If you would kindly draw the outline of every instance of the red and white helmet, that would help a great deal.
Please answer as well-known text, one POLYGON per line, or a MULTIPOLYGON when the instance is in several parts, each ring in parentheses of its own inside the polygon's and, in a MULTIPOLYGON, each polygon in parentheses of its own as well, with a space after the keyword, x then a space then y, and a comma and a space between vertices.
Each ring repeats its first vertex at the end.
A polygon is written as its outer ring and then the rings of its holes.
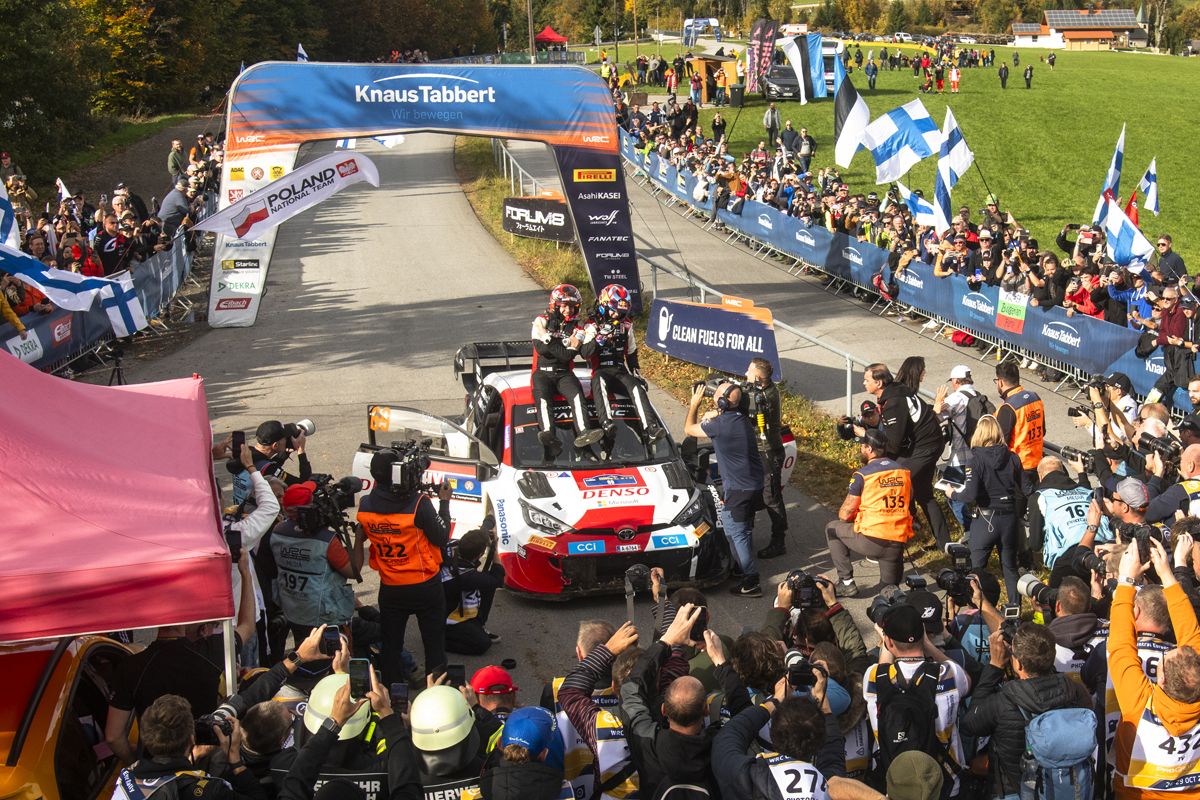
POLYGON ((582 296, 579 290, 573 285, 564 283, 557 286, 551 291, 550 298, 550 310, 555 310, 561 305, 567 305, 573 307, 576 314, 582 303, 582 296))

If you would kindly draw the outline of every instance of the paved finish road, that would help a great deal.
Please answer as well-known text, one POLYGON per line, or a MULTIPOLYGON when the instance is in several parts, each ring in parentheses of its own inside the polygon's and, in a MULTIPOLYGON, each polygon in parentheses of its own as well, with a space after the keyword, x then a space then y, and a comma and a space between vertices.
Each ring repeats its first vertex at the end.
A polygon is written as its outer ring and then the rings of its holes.
MULTIPOLYGON (((461 413, 463 393, 452 374, 452 357, 462 342, 528 336, 530 319, 544 307, 545 295, 478 223, 454 176, 450 137, 420 133, 391 151, 360 138, 359 145, 380 167, 381 187, 357 187, 286 223, 279 234, 262 309, 256 327, 210 330, 186 347, 152 363, 130 363, 126 369, 131 383, 200 374, 205 377, 214 429, 219 437, 237 427, 251 433, 261 420, 313 418, 319 428, 308 444, 314 470, 342 475, 348 472, 352 454, 366 433, 366 406, 373 401, 398 402, 446 415, 461 413)), ((489 627, 504 638, 485 658, 465 658, 468 670, 512 656, 518 663, 516 678, 526 702, 536 703, 542 682, 571 666, 577 621, 595 617, 623 619, 623 598, 593 599, 569 604, 541 603, 499 594, 489 627)), ((748 601, 722 594, 714 603, 714 627, 737 634, 744 623, 757 625, 771 600, 748 601)), ((793 521, 793 551, 801 538, 815 547, 828 512, 820 510, 793 521)), ((676 433, 682 428, 682 409, 659 391, 654 400, 676 433)), ((358 597, 374 604, 376 575, 368 569, 358 597)), ((328 143, 307 148, 301 156, 312 159, 328 151, 328 143)), ((409 625, 408 645, 420 652, 415 622, 409 625)), ((781 571, 799 561, 784 558, 765 565, 781 571)), ((645 602, 638 621, 648 625, 650 614, 645 602)), ((809 506, 797 493, 790 502, 809 506)))

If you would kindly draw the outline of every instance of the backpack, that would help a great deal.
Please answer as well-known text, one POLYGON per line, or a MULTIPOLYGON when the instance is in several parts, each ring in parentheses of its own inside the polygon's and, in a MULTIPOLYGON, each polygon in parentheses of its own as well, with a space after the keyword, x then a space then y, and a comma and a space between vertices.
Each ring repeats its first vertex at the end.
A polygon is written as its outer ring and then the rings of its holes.
POLYGON ((1034 716, 1017 705, 1026 722, 1026 751, 1022 758, 1020 800, 1086 800, 1094 795, 1094 771, 1093 752, 1096 746, 1097 719, 1094 710, 1085 708, 1065 708, 1053 710, 1034 716))
POLYGON ((951 338, 952 343, 958 346, 968 347, 973 346, 976 342, 975 337, 965 331, 957 330, 952 333, 951 338))
MULTIPOLYGON (((936 698, 940 669, 936 663, 927 659, 918 669, 911 679, 906 679, 896 664, 887 665, 886 671, 877 671, 875 679, 878 711, 877 732, 878 745, 877 768, 882 779, 893 760, 902 753, 912 750, 922 751, 931 755, 945 767, 948 759, 945 747, 937 737, 938 712, 936 698)), ((947 794, 953 783, 952 776, 948 775, 943 784, 947 794)))
POLYGON ((963 438, 964 442, 969 443, 979 421, 983 416, 996 413, 995 407, 985 395, 977 391, 969 395, 965 410, 964 424, 961 429, 951 421, 951 425, 963 438))

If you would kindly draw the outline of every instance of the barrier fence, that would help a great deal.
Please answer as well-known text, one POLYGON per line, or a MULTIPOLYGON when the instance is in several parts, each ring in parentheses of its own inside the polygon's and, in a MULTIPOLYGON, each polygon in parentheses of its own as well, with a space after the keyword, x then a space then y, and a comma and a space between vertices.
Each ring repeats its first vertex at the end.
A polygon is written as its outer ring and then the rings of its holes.
POLYGON ((525 196, 527 188, 530 194, 539 194, 548 188, 536 179, 521 166, 507 146, 503 139, 491 139, 495 163, 502 169, 505 178, 510 179, 510 188, 512 196, 525 196))
MULTIPOLYGON (((108 314, 97 304, 87 311, 70 311, 58 309, 49 314, 29 314, 22 318, 27 334, 23 340, 11 324, 0 324, 0 338, 9 352, 42 371, 55 372, 63 369, 82 356, 99 351, 114 337, 108 314)), ((130 269, 134 287, 148 320, 154 320, 148 330, 166 327, 162 320, 174 303, 183 312, 190 310, 191 304, 175 295, 190 277, 194 256, 185 246, 185 235, 181 229, 173 239, 172 247, 136 264, 130 269)), ((204 216, 215 211, 215 194, 206 205, 204 216)))
MULTIPOLYGON (((986 284, 972 291, 963 277, 936 278, 930 265, 915 259, 896 275, 900 290, 897 300, 939 323, 928 333, 933 337, 948 329, 964 330, 991 346, 981 359, 996 351, 1003 357, 1029 358, 1065 374, 1059 388, 1071 381, 1082 385, 1091 375, 1119 370, 1129 376, 1137 393, 1145 396, 1165 371, 1161 348, 1143 360, 1133 353, 1140 333, 1085 315, 1068 316, 1064 308, 1030 306, 1028 296, 1005 292, 986 284)), ((653 153, 638 153, 631 137, 621 130, 621 150, 623 157, 641 171, 655 192, 668 194, 670 204, 683 203, 708 215, 708 227, 720 222, 728 229, 727 240, 742 239, 765 258, 775 254, 793 262, 787 270, 794 274, 807 267, 831 276, 830 290, 847 283, 879 297, 871 279, 882 271, 889 275, 887 251, 849 236, 805 223, 768 205, 746 200, 739 213, 714 209, 715 184, 701 201, 697 177, 679 170, 653 153)), ((1176 392, 1176 408, 1190 407, 1183 387, 1176 392)))

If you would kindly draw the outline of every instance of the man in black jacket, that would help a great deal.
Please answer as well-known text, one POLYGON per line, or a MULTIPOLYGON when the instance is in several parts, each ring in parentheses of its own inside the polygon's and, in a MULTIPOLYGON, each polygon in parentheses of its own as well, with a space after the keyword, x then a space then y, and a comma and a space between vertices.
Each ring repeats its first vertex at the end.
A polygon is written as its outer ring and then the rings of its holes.
MULTIPOLYGON (((879 430, 884 433, 887 441, 886 455, 910 471, 912 476, 913 505, 921 504, 940 550, 949 542, 949 533, 945 517, 933 494, 936 464, 945 446, 945 442, 938 419, 931 406, 906 385, 896 382, 887 366, 881 363, 869 365, 864 374, 864 389, 876 397, 880 410, 879 430)), ((865 434, 865 429, 856 428, 856 433, 861 436, 865 434)))
POLYGON ((715 794, 717 784, 712 772, 710 752, 715 729, 703 727, 706 693, 699 679, 683 674, 666 686, 659 700, 659 674, 669 660, 682 662, 686 673, 681 648, 689 643, 689 634, 700 614, 701 606, 685 604, 660 639, 648 648, 635 665, 621 688, 620 714, 633 761, 640 775, 640 792, 642 797, 657 797, 661 788, 684 784, 705 787, 715 794))
POLYGON ((984 667, 981 679, 973 694, 973 704, 961 719, 962 733, 978 737, 990 736, 989 770, 993 784, 992 797, 1003 797, 1019 793, 1021 758, 1025 751, 1026 714, 1032 717, 1053 709, 1068 708, 1092 708, 1091 698, 1079 682, 1055 672, 1055 639, 1044 626, 1027 623, 1019 628, 1013 637, 1011 648, 1000 630, 990 636, 990 664, 984 667), (1019 680, 1005 682, 1005 671, 1011 659, 1011 667, 1019 680))

